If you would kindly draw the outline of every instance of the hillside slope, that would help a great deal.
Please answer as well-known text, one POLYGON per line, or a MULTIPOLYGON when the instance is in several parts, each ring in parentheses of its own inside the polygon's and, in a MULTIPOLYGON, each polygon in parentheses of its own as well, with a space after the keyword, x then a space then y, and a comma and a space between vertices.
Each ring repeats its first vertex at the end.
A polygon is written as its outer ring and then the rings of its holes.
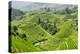
POLYGON ((11 45, 12 43, 11 48, 11 52, 27 52, 42 51, 47 51, 52 50, 50 51, 55 50, 64 50, 73 49, 77 49, 78 47, 78 29, 77 24, 78 26, 77 21, 77 12, 74 11, 73 13, 73 11, 69 13, 68 11, 64 11, 66 12, 65 14, 61 14, 57 12, 58 13, 54 13, 54 11, 50 10, 38 10, 36 11, 32 11, 28 12, 22 16, 20 18, 22 19, 17 19, 11 22, 11 35, 10 35, 12 39, 11 38, 11 42, 12 40, 11 45))

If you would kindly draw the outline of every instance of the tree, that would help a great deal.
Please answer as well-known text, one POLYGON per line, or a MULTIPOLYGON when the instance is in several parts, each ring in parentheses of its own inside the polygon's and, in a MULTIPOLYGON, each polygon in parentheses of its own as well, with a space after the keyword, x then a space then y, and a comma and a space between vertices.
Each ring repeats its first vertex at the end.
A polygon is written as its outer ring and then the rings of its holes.
POLYGON ((50 8, 44 8, 47 12, 51 11, 50 8))
POLYGON ((41 19, 39 17, 38 19, 38 24, 42 23, 41 22, 41 19))
POLYGON ((27 38, 26 34, 22 34, 21 37, 22 39, 26 40, 27 38))
POLYGON ((13 26, 13 30, 15 33, 18 29, 17 26, 13 26))
POLYGON ((22 38, 26 38, 26 34, 22 34, 22 38))
POLYGON ((67 8, 65 10, 67 14, 70 14, 72 12, 71 9, 67 8))
POLYGON ((50 8, 47 8, 47 12, 51 11, 50 8))

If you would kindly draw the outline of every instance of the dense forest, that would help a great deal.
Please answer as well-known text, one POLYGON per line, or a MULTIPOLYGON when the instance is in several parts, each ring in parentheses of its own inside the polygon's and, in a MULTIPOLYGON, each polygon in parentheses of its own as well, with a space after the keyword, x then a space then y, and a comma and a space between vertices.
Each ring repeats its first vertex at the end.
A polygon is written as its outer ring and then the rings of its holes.
POLYGON ((11 39, 11 51, 9 52, 28 52, 43 51, 47 51, 58 50, 62 50, 77 49, 78 47, 78 25, 77 16, 78 14, 77 5, 69 6, 68 4, 68 6, 63 8, 63 9, 58 8, 56 9, 52 8, 52 9, 47 7, 43 8, 40 8, 36 10, 26 11, 25 13, 18 10, 18 11, 14 9, 13 10, 13 14, 11 15, 14 20, 10 21, 11 25, 11 35, 10 33, 11 39), (15 15, 19 14, 18 15, 18 16, 15 15))

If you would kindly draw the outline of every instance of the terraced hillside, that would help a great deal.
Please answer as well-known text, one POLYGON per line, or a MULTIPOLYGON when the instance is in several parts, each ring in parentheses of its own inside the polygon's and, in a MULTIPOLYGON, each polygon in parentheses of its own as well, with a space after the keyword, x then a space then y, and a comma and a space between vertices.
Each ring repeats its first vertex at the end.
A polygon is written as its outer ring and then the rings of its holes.
POLYGON ((66 10, 67 9, 69 8, 65 8, 65 12, 65 14, 63 10, 63 12, 54 11, 49 9, 45 9, 44 7, 44 10, 42 9, 31 11, 30 11, 26 13, 22 16, 18 17, 18 19, 16 19, 10 22, 11 24, 11 36, 10 34, 11 38, 11 52, 33 52, 38 51, 36 52, 40 51, 61 50, 76 49, 78 48, 78 30, 77 15, 77 7, 76 10, 74 5, 74 8, 70 10, 66 10))

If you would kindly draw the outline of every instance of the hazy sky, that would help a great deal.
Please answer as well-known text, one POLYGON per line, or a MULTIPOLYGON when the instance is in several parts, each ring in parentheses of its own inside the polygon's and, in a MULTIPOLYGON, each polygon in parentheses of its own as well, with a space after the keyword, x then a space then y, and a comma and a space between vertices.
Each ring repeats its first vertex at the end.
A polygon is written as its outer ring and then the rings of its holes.
POLYGON ((64 4, 52 3, 47 3, 35 2, 23 1, 12 1, 12 8, 17 9, 24 11, 27 10, 25 11, 30 10, 32 10, 42 8, 48 7, 49 8, 59 8, 62 7, 60 8, 64 7, 63 8, 67 6, 68 6, 68 7, 72 5, 70 3, 69 5, 67 4, 68 5, 64 4))
POLYGON ((33 2, 29 2, 19 1, 12 1, 12 6, 13 8, 17 8, 18 9, 26 6, 30 4, 31 3, 33 2))

